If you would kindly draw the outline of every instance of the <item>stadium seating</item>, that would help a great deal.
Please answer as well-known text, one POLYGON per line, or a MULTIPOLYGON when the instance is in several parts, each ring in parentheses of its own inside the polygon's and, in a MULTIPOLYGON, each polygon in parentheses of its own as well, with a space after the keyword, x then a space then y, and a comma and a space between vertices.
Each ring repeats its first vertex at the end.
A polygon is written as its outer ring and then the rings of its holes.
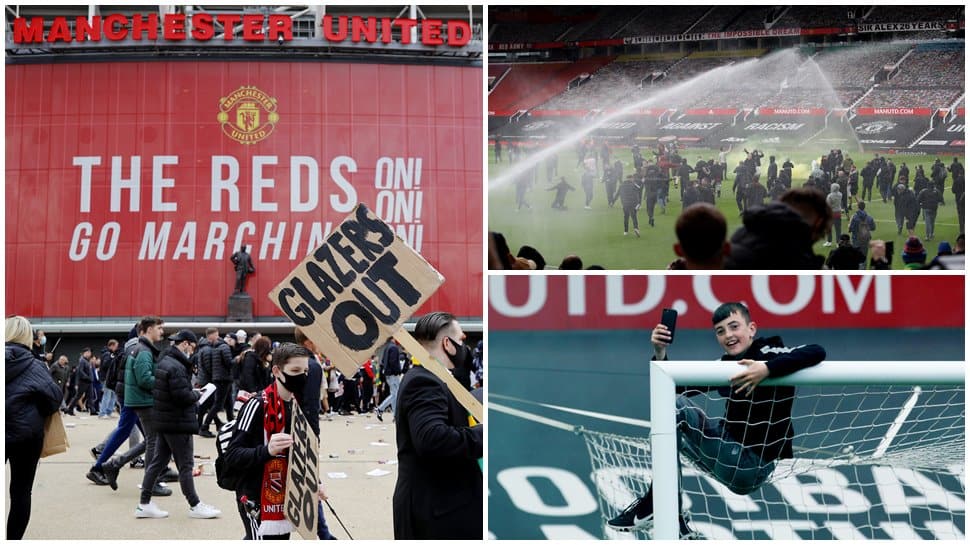
POLYGON ((610 61, 610 58, 596 58, 575 62, 537 63, 506 65, 498 65, 512 68, 508 74, 499 85, 495 87, 489 95, 489 110, 501 114, 507 114, 523 109, 531 109, 563 91, 570 80, 584 73, 591 73, 610 61))
POLYGON ((908 46, 858 46, 854 47, 835 48, 822 52, 813 59, 834 87, 853 87, 868 88, 873 84, 872 77, 885 66, 896 63, 908 50, 908 46))
POLYGON ((865 23, 882 23, 928 21, 953 20, 962 19, 964 9, 961 5, 949 6, 935 6, 929 5, 911 6, 894 5, 890 6, 877 6, 865 19, 865 23))
POLYGON ((488 89, 491 90, 496 84, 500 83, 502 77, 510 67, 507 65, 498 65, 490 64, 488 70, 488 89))
POLYGON ((620 35, 625 36, 642 36, 664 34, 679 34, 685 31, 709 10, 710 6, 684 6, 677 6, 676 11, 669 9, 669 6, 652 6, 644 8, 635 19, 629 20, 629 24, 622 28, 620 35))
POLYGON ((890 79, 888 83, 896 87, 909 86, 933 86, 950 84, 952 86, 962 86, 965 79, 965 52, 961 49, 957 51, 915 51, 907 57, 900 67, 899 73, 890 79))
POLYGON ((695 25, 689 30, 693 33, 714 32, 720 32, 744 13, 751 8, 744 6, 717 6, 706 15, 695 25))
POLYGON ((925 88, 921 89, 903 88, 877 88, 867 95, 856 107, 891 108, 895 107, 910 108, 921 107, 928 108, 945 108, 951 105, 964 91, 960 88, 925 88))
POLYGON ((542 105, 541 109, 566 110, 591 109, 589 107, 605 108, 613 105, 622 100, 626 102, 643 94, 639 88, 640 80, 652 73, 662 71, 671 65, 673 61, 633 61, 629 62, 614 62, 605 66, 592 75, 589 81, 551 99, 542 105))
MULTIPOLYGON (((814 5, 810 6, 792 6, 774 23, 773 28, 820 28, 841 26, 851 22, 848 16, 848 12, 854 9, 848 6, 823 6, 814 5)), ((864 13, 861 9, 856 7, 854 16, 859 17, 864 13)))
POLYGON ((584 28, 575 27, 578 32, 575 36, 567 35, 566 39, 579 41, 610 38, 622 28, 624 29, 623 35, 635 35, 626 31, 626 26, 643 12, 649 9, 642 6, 607 6, 602 8, 593 22, 584 28))
POLYGON ((733 31, 759 29, 764 29, 769 17, 774 18, 776 7, 760 6, 750 6, 745 10, 736 18, 723 28, 724 31, 733 31))
POLYGON ((555 6, 555 10, 544 8, 528 8, 521 6, 490 7, 490 19, 494 25, 489 37, 490 43, 538 43, 554 41, 575 25, 591 19, 595 16, 595 11, 590 8, 582 6, 555 6))

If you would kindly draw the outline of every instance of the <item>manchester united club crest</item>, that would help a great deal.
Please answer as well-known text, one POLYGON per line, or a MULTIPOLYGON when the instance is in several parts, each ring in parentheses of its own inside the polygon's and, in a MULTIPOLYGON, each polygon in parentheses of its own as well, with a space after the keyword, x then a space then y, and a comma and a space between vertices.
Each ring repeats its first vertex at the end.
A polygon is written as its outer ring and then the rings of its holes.
POLYGON ((279 115, 277 111, 277 100, 254 86, 243 86, 227 96, 220 99, 219 103, 220 111, 217 118, 222 125, 223 132, 232 139, 243 144, 254 144, 266 138, 273 132, 275 125, 279 120, 279 115))

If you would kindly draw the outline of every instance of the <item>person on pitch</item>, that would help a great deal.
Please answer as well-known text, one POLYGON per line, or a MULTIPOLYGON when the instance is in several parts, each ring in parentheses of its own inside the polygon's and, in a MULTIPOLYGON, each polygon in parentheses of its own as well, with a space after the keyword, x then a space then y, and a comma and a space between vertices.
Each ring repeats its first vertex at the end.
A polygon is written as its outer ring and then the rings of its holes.
MULTIPOLYGON (((781 377, 817 364, 825 359, 825 350, 817 344, 786 347, 780 337, 757 337, 758 327, 751 319, 747 306, 733 301, 718 306, 712 317, 715 337, 724 351, 721 360, 738 363, 743 369, 731 378, 731 387, 678 387, 677 406, 678 445, 681 454, 736 494, 747 495, 755 491, 772 475, 777 459, 793 458, 792 443, 795 433, 790 419, 795 395, 794 386, 758 386, 767 377, 781 377), (727 400, 723 418, 711 418, 688 398, 704 391, 715 391, 727 400)), ((652 528, 654 503, 652 488, 607 523, 612 528, 622 531, 652 528)), ((652 331, 651 339, 657 360, 666 360, 671 339, 670 330, 660 323, 652 331)), ((690 516, 682 511, 679 520, 681 538, 695 535, 688 525, 690 516)))

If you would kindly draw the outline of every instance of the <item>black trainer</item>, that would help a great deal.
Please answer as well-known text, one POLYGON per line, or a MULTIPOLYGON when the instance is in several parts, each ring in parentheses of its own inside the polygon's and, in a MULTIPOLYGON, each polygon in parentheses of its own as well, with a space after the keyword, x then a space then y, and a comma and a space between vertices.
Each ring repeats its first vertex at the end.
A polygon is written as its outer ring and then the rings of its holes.
POLYGON ((92 467, 86 475, 87 478, 95 484, 101 486, 105 486, 110 485, 108 481, 102 470, 92 467))
MULTIPOLYGON (((627 532, 637 530, 643 530, 647 531, 653 529, 653 500, 652 490, 635 501, 615 517, 607 522, 608 526, 615 530, 627 532)), ((689 526, 689 513, 683 512, 678 516, 680 539, 700 539, 700 535, 689 526)))
POLYGON ((102 452, 101 448, 99 450, 97 446, 93 447, 89 450, 92 456, 96 461, 100 456, 102 452))
POLYGON ((616 516, 608 521, 607 524, 610 528, 620 531, 632 531, 638 529, 647 529, 652 527, 653 519, 653 511, 652 490, 645 495, 639 498, 622 511, 616 516))
POLYGON ((103 464, 101 473, 105 478, 107 483, 113 490, 117 490, 117 480, 120 470, 120 465, 110 460, 107 463, 103 464))
POLYGON ((145 461, 143 457, 139 456, 129 464, 132 469, 145 468, 146 466, 145 461))

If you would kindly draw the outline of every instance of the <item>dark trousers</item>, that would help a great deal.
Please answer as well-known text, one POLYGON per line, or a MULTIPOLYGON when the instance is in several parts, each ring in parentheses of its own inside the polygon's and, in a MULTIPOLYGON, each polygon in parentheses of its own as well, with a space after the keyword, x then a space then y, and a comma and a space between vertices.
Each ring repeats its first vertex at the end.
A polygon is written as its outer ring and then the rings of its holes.
POLYGON ((607 195, 608 204, 612 207, 617 199, 617 184, 614 180, 614 182, 606 182, 605 187, 607 195))
POLYGON ((656 196, 648 195, 646 199, 646 204, 648 216, 649 220, 652 221, 654 217, 654 211, 658 200, 656 196))
MULTIPOLYGON (((81 382, 75 389, 75 393, 68 405, 68 410, 69 412, 73 411, 78 404, 81 397, 88 393, 91 388, 91 382, 81 382)), ((89 410, 92 402, 92 401, 89 395, 86 401, 89 410)))
POLYGON ((191 434, 179 433, 157 433, 155 451, 152 461, 147 465, 143 479, 140 502, 145 505, 151 501, 151 493, 155 483, 166 467, 170 457, 174 458, 179 475, 179 482, 182 493, 192 508, 200 501, 194 486, 193 467, 193 440, 191 434))
POLYGON ((632 219, 634 229, 638 229, 638 222, 636 206, 635 204, 633 205, 623 205, 624 219, 624 231, 625 233, 629 231, 629 221, 631 217, 632 219))
POLYGON ((21 442, 6 442, 5 447, 5 459, 10 465, 10 476, 9 490, 10 498, 6 537, 9 541, 22 539, 30 519, 32 489, 43 444, 43 435, 35 439, 21 442))
MULTIPOLYGON (((202 428, 207 429, 214 419, 218 422, 217 415, 219 411, 226 407, 227 400, 229 396, 232 383, 227 381, 213 382, 216 386, 216 390, 211 397, 213 401, 208 413, 203 421, 202 428)), ((233 419, 231 407, 227 407, 227 422, 233 419)))
POLYGON ((360 403, 362 412, 366 412, 370 411, 373 405, 373 382, 369 383, 365 382, 361 388, 361 398, 360 403))
MULTIPOLYGON (((157 448, 157 439, 156 424, 153 413, 152 407, 135 407, 134 409, 137 416, 142 425, 142 430, 144 434, 145 438, 144 442, 145 446, 144 457, 146 466, 146 470, 153 463, 157 448)), ((154 480, 148 487, 149 495, 153 487, 154 480)), ((162 463, 167 464, 169 458, 165 457, 162 463)))

